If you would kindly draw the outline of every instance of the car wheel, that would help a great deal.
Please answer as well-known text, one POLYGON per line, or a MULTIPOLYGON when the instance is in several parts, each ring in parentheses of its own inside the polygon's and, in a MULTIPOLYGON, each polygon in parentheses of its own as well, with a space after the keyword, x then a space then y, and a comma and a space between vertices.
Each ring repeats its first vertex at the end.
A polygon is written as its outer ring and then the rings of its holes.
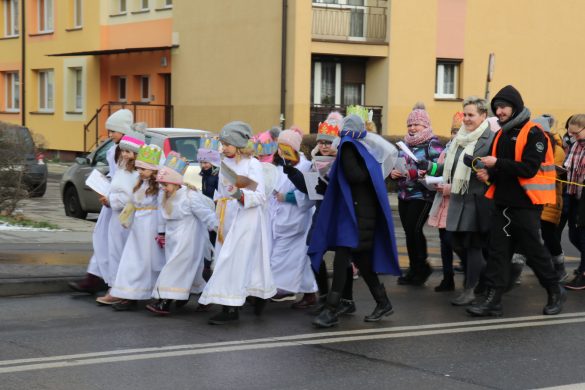
POLYGON ((46 181, 36 186, 34 186, 30 188, 29 193, 31 197, 42 197, 46 192, 47 187, 47 183, 46 181))
POLYGON ((65 212, 67 216, 81 219, 85 219, 88 213, 82 209, 77 191, 74 186, 69 186, 65 191, 64 198, 64 202, 65 212))

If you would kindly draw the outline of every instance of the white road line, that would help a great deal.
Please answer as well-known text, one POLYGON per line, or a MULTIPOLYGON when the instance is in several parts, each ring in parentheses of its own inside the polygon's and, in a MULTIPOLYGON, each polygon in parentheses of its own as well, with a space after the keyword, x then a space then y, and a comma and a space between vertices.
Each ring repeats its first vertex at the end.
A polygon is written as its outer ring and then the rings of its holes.
POLYGON ((577 312, 573 313, 564 313, 553 317, 544 315, 480 320, 473 320, 458 322, 444 323, 421 325, 364 329, 345 331, 316 332, 312 333, 287 336, 277 336, 266 338, 207 343, 181 345, 105 351, 99 352, 45 357, 8 360, 0 361, 0 366, 67 360, 74 360, 105 356, 135 354, 189 349, 193 349, 228 346, 233 345, 244 345, 260 343, 266 343, 278 341, 291 341, 315 338, 334 337, 354 335, 409 331, 428 329, 437 329, 455 327, 475 326, 479 325, 490 324, 509 323, 531 321, 547 321, 556 318, 562 318, 585 317, 585 312, 577 312))
POLYGON ((354 336, 322 338, 313 340, 301 340, 287 341, 276 338, 266 343, 255 343, 251 340, 244 341, 237 345, 220 346, 220 343, 201 348, 171 351, 165 352, 160 349, 154 349, 158 352, 119 356, 97 357, 80 360, 76 360, 69 355, 68 360, 34 364, 25 364, 7 367, 0 367, 0 374, 18 372, 90 365, 175 357, 200 355, 212 353, 229 352, 313 345, 386 339, 426 336, 446 334, 462 333, 531 327, 536 327, 580 323, 585 322, 585 317, 560 319, 556 318, 548 321, 531 321, 511 323, 503 323, 491 325, 477 325, 454 328, 425 330, 413 330, 405 332, 389 332, 382 334, 358 335, 354 336))

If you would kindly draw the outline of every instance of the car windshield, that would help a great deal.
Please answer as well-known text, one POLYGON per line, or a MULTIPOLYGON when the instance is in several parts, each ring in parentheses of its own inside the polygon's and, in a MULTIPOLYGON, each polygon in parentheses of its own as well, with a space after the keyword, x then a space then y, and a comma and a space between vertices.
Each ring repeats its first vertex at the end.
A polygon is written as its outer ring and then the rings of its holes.
POLYGON ((177 151, 183 157, 184 157, 191 162, 197 160, 197 152, 199 148, 200 144, 200 137, 181 137, 179 138, 171 138, 169 139, 171 150, 177 151))

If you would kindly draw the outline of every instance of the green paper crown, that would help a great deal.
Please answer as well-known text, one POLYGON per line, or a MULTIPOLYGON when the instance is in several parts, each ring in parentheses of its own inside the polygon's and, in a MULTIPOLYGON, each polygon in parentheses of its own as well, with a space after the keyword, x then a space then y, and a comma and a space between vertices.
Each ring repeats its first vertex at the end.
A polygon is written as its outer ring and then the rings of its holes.
POLYGON ((346 116, 353 114, 360 116, 363 119, 364 123, 369 120, 368 119, 368 111, 365 107, 357 105, 352 105, 347 107, 346 112, 346 116))
POLYGON ((154 145, 144 145, 140 147, 136 160, 139 161, 156 166, 158 165, 162 154, 162 150, 158 146, 154 145))

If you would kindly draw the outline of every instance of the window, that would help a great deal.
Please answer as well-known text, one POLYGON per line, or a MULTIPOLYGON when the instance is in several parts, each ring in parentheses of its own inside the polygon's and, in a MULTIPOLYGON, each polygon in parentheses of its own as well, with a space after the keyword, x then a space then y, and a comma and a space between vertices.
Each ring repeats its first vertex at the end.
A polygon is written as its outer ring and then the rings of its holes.
POLYGON ((149 8, 149 0, 142 0, 140 1, 141 5, 140 3, 141 7, 141 10, 148 10, 149 8))
POLYGON ((5 111, 10 112, 18 112, 20 108, 19 95, 19 72, 4 72, 5 92, 5 111))
POLYGON ((172 7, 173 3, 173 0, 164 0, 164 7, 172 7))
POLYGON ((5 16, 4 14, 5 36, 9 37, 19 36, 19 25, 18 21, 19 17, 18 0, 4 0, 4 4, 5 16))
POLYGON ((122 14, 127 12, 127 7, 126 0, 119 0, 119 13, 122 14))
POLYGON ((151 101, 150 96, 150 92, 149 77, 147 76, 140 76, 141 100, 143 102, 149 102, 151 101))
POLYGON ((458 97, 458 85, 459 81, 458 78, 460 62, 450 61, 437 61, 436 74, 435 98, 439 98, 454 99, 458 97))
POLYGON ((38 0, 38 28, 39 32, 53 32, 54 28, 53 23, 53 0, 38 0))
POLYGON ((73 0, 73 27, 77 28, 82 27, 83 23, 83 0, 73 0))
POLYGON ((312 93, 313 99, 313 104, 332 105, 338 106, 343 105, 365 105, 365 61, 324 59, 315 61, 313 67, 312 93))
POLYGON ((73 106, 75 112, 83 112, 83 93, 82 72, 82 68, 71 68, 73 75, 72 79, 73 79, 74 98, 74 102, 73 106))
POLYGON ((44 112, 54 112, 54 74, 53 70, 44 70, 42 71, 38 71, 39 89, 39 111, 44 112))
POLYGON ((127 100, 127 78, 123 76, 119 77, 118 78, 118 100, 121 102, 126 102, 127 100))

